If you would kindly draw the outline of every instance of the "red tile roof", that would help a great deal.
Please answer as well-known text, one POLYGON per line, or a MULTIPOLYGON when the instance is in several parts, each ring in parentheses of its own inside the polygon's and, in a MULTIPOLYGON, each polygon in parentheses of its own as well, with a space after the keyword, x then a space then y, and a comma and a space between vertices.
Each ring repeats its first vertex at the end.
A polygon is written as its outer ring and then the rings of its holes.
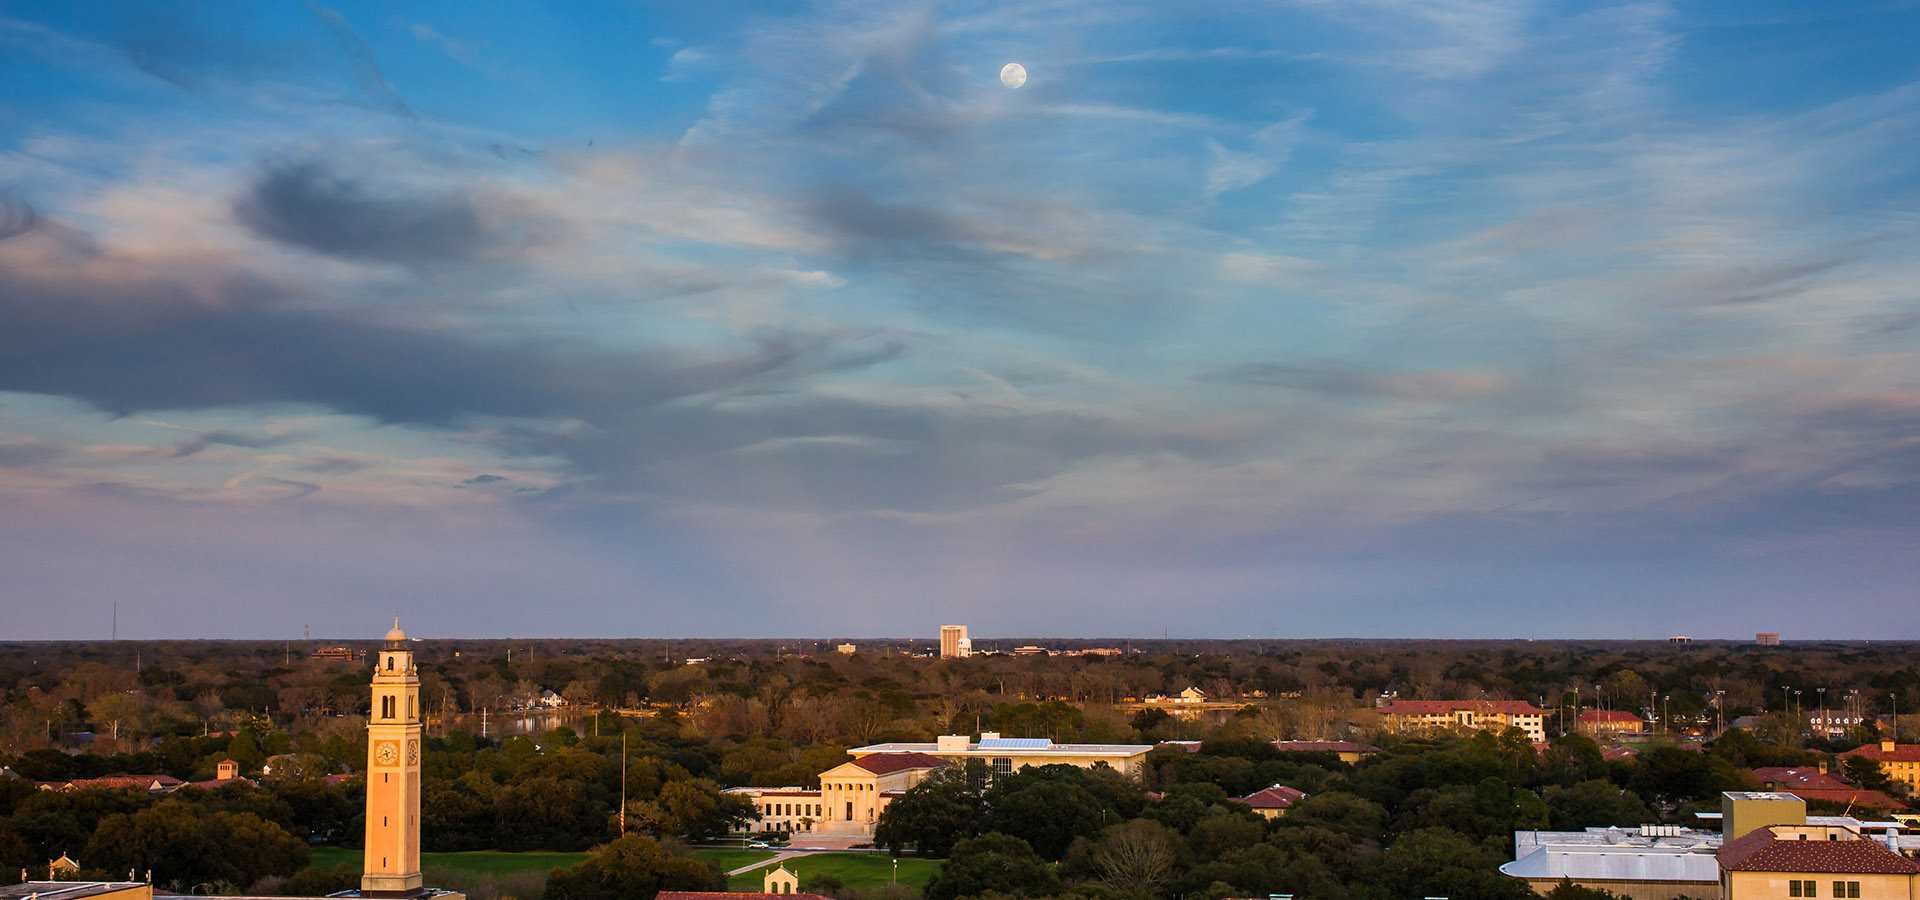
POLYGON ((1850 790, 1851 786, 1847 782, 1813 767, 1762 767, 1751 770, 1752 776, 1771 789, 1796 791, 1801 788, 1831 790, 1850 790))
POLYGON ((1863 745, 1839 755, 1843 757, 1862 757, 1878 761, 1920 762, 1920 744, 1896 744, 1891 752, 1884 751, 1879 743, 1863 745))
POLYGON ((1303 791, 1287 786, 1276 785, 1257 791, 1239 800, 1254 809, 1285 809, 1307 796, 1303 791))
POLYGON ((1578 721, 1591 724, 1606 722, 1621 723, 1642 723, 1642 719, 1634 713, 1618 710, 1587 710, 1580 713, 1578 721))
POLYGON ((1635 748, 1627 746, 1614 746, 1603 748, 1602 753, 1603 761, 1616 761, 1633 759, 1639 755, 1639 751, 1635 748))
POLYGON ((1876 840, 1864 837, 1850 840, 1780 840, 1768 828, 1761 828, 1724 845, 1716 852, 1721 870, 1793 873, 1870 874, 1920 874, 1920 864, 1888 849, 1876 840))
POLYGON ((945 760, 925 753, 910 752, 906 753, 882 753, 870 754, 853 760, 854 764, 877 775, 883 775, 911 769, 938 768, 948 764, 945 760))
POLYGON ((795 898, 795 900, 831 900, 821 894, 798 892, 790 894, 775 894, 756 892, 702 892, 662 891, 655 894, 656 900, 750 900, 750 898, 795 898))
POLYGON ((1380 753, 1379 748, 1371 745, 1345 740, 1285 740, 1272 742, 1274 747, 1283 752, 1369 753, 1380 753))
POLYGON ((1873 809, 1898 810, 1906 809, 1906 804, 1880 791, 1854 788, 1831 789, 1785 788, 1786 791, 1807 801, 1820 801, 1873 809))
POLYGON ((257 785, 253 780, 243 776, 238 776, 230 778, 189 782, 186 786, 202 789, 217 789, 239 784, 257 785))
POLYGON ((122 774, 91 778, 75 779, 63 782, 48 782, 40 785, 47 788, 80 790, 101 789, 111 790, 124 789, 153 790, 157 784, 157 790, 167 790, 179 787, 184 783, 179 779, 166 775, 126 775, 122 774))
POLYGON ((1539 716, 1545 712, 1524 700, 1464 700, 1394 700, 1382 707, 1381 712, 1392 715, 1444 715, 1463 710, 1469 710, 1483 714, 1497 714, 1539 716))

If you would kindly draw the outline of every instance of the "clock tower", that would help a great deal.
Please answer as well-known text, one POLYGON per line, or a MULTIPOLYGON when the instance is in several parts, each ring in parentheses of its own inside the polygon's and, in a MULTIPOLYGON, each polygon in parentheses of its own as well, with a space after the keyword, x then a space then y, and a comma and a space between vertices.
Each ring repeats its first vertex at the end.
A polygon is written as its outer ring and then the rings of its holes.
POLYGON ((424 883, 420 866, 420 829, 422 727, 419 680, 408 639, 396 618, 378 655, 372 682, 372 707, 369 718, 367 782, 363 879, 361 897, 402 897, 420 894, 424 883))

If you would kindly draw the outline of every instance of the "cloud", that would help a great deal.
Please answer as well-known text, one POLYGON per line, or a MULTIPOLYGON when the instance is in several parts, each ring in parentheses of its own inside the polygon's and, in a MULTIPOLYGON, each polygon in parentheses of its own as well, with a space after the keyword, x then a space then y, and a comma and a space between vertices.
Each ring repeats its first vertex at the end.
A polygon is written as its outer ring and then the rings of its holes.
POLYGON ((667 70, 660 80, 664 82, 683 81, 692 77, 696 72, 709 64, 713 58, 712 54, 700 48, 694 47, 680 47, 671 54, 667 63, 667 70))
POLYGON ((409 119, 415 118, 413 111, 388 82, 370 47, 339 11, 313 2, 308 2, 307 8, 317 18, 326 25, 339 47, 346 55, 362 95, 379 109, 409 119))
POLYGON ((35 440, 16 440, 12 441, 0 441, 0 468, 22 468, 35 466, 56 460, 66 454, 66 448, 56 444, 35 440))
POLYGON ((344 258, 388 262, 422 263, 465 259, 480 255, 498 242, 473 200, 461 192, 403 196, 339 176, 323 163, 309 161, 271 167, 233 204, 236 217, 262 237, 301 248, 344 258))
POLYGON ((486 473, 476 475, 461 482, 462 485, 482 485, 507 481, 507 477, 486 473))
POLYGON ((110 253, 36 255, 15 241, 0 248, 19 248, 13 265, 0 265, 0 313, 12 326, 0 332, 0 388, 73 397, 115 412, 304 402, 384 420, 446 425, 464 416, 576 416, 642 408, 677 398, 769 387, 813 374, 886 362, 906 352, 899 338, 764 332, 732 352, 679 352, 662 348, 616 351, 577 342, 530 339, 491 340, 442 325, 408 325, 356 313, 303 308, 288 303, 292 288, 251 279, 208 277, 209 289, 125 266, 110 253))
POLYGON ((1288 364, 1278 363, 1247 363, 1217 369, 1200 374, 1198 380, 1209 383, 1284 388, 1339 398, 1391 397, 1398 399, 1432 402, 1448 402, 1474 399, 1501 393, 1509 387, 1509 379, 1497 373, 1471 370, 1398 372, 1382 371, 1335 363, 1288 364))
POLYGON ((1205 194, 1210 200, 1224 193, 1253 186, 1269 177, 1276 168, 1277 162, 1251 153, 1239 153, 1229 150, 1217 141, 1210 139, 1206 143, 1210 160, 1207 169, 1205 194))
POLYGON ((451 37, 424 23, 415 23, 408 26, 408 31, 416 40, 434 47, 455 61, 467 66, 478 67, 478 48, 474 45, 451 37))
POLYGON ((24 201, 5 195, 0 195, 0 241, 24 235, 38 227, 40 221, 36 210, 24 201))
POLYGON ((191 456, 215 445, 252 449, 263 449, 282 445, 297 439, 295 435, 248 434, 234 431, 220 430, 201 433, 175 447, 172 454, 176 458, 191 456))

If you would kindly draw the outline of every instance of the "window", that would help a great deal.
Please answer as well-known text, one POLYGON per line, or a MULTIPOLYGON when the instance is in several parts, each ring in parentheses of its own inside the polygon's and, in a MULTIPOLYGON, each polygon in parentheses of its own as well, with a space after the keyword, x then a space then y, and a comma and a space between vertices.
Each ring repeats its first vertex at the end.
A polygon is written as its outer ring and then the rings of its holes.
POLYGON ((1802 883, 1799 879, 1789 880, 1789 897, 1802 897, 1802 883))
POLYGON ((415 697, 409 696, 407 700, 407 715, 410 720, 415 714, 415 697))
POLYGON ((997 776, 1000 775, 1010 775, 1012 772, 1012 760, 1009 758, 993 758, 991 763, 992 767, 992 773, 997 776))
POLYGON ((1833 898, 1860 898, 1860 883, 1856 881, 1843 881, 1835 880, 1833 884, 1833 898))
POLYGON ((386 667, 388 671, 393 671, 395 667, 395 658, 390 655, 386 657, 386 667))

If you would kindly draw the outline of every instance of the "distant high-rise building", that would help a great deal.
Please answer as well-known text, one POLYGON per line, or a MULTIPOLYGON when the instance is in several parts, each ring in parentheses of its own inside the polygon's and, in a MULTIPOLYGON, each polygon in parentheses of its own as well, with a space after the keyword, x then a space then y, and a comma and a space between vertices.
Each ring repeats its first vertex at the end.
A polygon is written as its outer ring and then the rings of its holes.
POLYGON ((1777 632, 1758 632, 1755 639, 1755 643, 1760 646, 1777 646, 1781 645, 1781 635, 1777 632))
POLYGON ((966 625, 941 625, 939 633, 941 658, 965 658, 971 654, 971 643, 966 625))
POLYGON ((836 652, 840 654, 849 656, 854 655, 857 651, 857 646, 853 643, 842 643, 836 646, 836 652))
POLYGON ((1685 645, 1693 643, 1693 637, 1686 635, 1680 635, 1676 634, 1671 636, 1667 639, 1668 643, 1676 645, 1685 645))

